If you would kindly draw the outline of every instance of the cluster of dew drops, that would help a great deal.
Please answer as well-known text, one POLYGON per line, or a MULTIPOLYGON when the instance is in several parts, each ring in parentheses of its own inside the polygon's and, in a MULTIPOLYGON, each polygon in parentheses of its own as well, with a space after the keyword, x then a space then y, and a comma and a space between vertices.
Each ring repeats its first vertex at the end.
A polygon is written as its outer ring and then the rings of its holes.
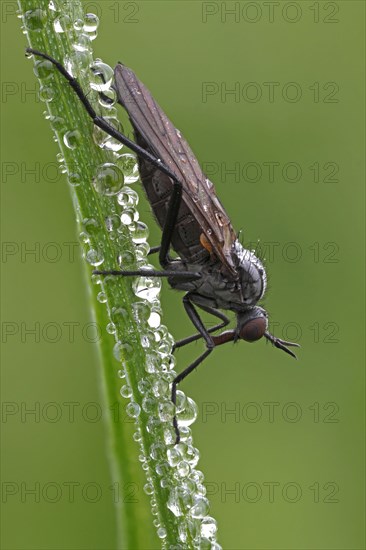
MULTIPOLYGON (((195 468, 199 459, 199 451, 193 446, 190 426, 197 417, 197 405, 178 389, 176 408, 171 401, 170 392, 171 384, 176 375, 174 358, 172 354, 173 340, 166 327, 161 324, 161 309, 159 299, 161 282, 158 278, 138 277, 132 286, 138 300, 133 305, 133 314, 142 334, 141 343, 146 352, 146 376, 137 384, 141 397, 141 406, 134 401, 122 357, 127 359, 133 348, 127 343, 116 342, 114 355, 119 362, 118 376, 123 380, 120 395, 129 400, 125 412, 137 421, 142 409, 148 416, 147 430, 152 435, 163 434, 161 441, 155 436, 147 455, 142 444, 142 434, 137 422, 134 438, 140 446, 140 461, 148 479, 144 489, 150 497, 155 527, 164 547, 167 533, 159 518, 159 509, 156 498, 156 478, 162 488, 169 491, 168 507, 177 519, 179 530, 179 540, 169 550, 177 550, 191 547, 193 540, 193 548, 221 550, 216 540, 217 528, 216 520, 208 515, 209 507, 203 480, 203 474, 195 468), (172 419, 176 411, 181 437, 180 443, 176 446, 172 419), (153 469, 155 473, 153 479, 150 473, 153 469)), ((72 37, 73 53, 63 60, 64 66, 72 76, 81 70, 90 72, 90 92, 99 103, 100 114, 116 129, 124 132, 117 118, 116 95, 112 87, 113 71, 111 67, 99 60, 93 61, 91 43, 96 38, 99 21, 96 15, 89 13, 76 18, 69 14, 62 1, 50 0, 47 11, 37 8, 18 15, 23 19, 23 33, 40 31, 51 18, 55 33, 67 33, 72 37)), ((147 255, 149 251, 147 226, 139 220, 137 206, 139 198, 137 192, 131 187, 139 178, 135 155, 120 152, 123 145, 99 129, 94 127, 94 140, 102 148, 111 152, 113 162, 104 163, 96 168, 92 184, 97 192, 107 197, 116 196, 119 210, 112 211, 105 221, 109 236, 116 244, 123 239, 122 233, 127 227, 136 246, 135 252, 139 268, 154 267, 147 264, 147 255)), ((48 60, 40 59, 35 62, 34 72, 41 79, 40 98, 46 103, 51 103, 57 93, 53 84, 54 68, 48 60)), ((92 247, 91 243, 93 232, 99 227, 95 219, 82 220, 83 230, 80 238, 86 247, 85 258, 93 266, 103 268, 103 252, 92 247)), ((48 110, 45 114, 68 148, 75 149, 83 137, 78 129, 68 129, 62 117, 49 115, 48 110)), ((111 320, 107 327, 109 334, 116 335, 116 320, 122 320, 127 312, 121 307, 114 307, 110 313, 111 320)), ((58 159, 72 186, 82 185, 81 177, 76 170, 70 172, 63 164, 64 158, 59 154, 58 159)), ((124 252, 117 258, 121 269, 129 269, 134 259, 130 253, 124 252)), ((92 276, 96 284, 107 284, 113 277, 92 276)), ((106 302, 106 295, 102 291, 97 295, 100 302, 106 302)))

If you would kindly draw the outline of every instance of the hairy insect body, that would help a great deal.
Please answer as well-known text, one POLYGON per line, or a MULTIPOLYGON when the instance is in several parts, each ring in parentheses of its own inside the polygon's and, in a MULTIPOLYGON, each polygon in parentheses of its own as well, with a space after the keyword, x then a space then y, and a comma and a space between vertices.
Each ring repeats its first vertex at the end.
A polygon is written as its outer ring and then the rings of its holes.
MULTIPOLYGON (((170 264, 170 269, 177 271, 190 271, 201 274, 201 278, 193 280, 172 277, 168 279, 170 285, 177 290, 188 291, 193 302, 199 305, 238 312, 246 311, 256 304, 263 296, 266 286, 266 276, 264 268, 259 259, 249 250, 245 249, 237 238, 232 245, 231 252, 232 263, 236 271, 236 277, 227 271, 226 267, 215 255, 206 236, 202 231, 202 227, 194 216, 187 201, 190 189, 189 184, 184 190, 172 238, 172 247, 180 256, 170 264)), ((139 158, 139 168, 144 189, 159 225, 163 228, 167 215, 167 211, 172 191, 172 180, 163 172, 144 159, 139 158)), ((145 141, 138 129, 134 127, 135 141, 144 148, 154 152, 145 141)), ((217 199, 213 191, 213 199, 217 199)))
POLYGON ((220 261, 208 258, 205 263, 197 264, 190 263, 180 258, 174 261, 170 268, 177 271, 189 271, 201 273, 201 278, 191 281, 177 277, 169 277, 169 283, 173 288, 190 292, 190 297, 194 303, 219 309, 224 309, 239 312, 246 311, 255 305, 263 296, 266 286, 266 276, 264 268, 259 259, 250 251, 244 248, 237 240, 232 248, 233 260, 237 268, 237 279, 234 280, 226 274, 220 261))

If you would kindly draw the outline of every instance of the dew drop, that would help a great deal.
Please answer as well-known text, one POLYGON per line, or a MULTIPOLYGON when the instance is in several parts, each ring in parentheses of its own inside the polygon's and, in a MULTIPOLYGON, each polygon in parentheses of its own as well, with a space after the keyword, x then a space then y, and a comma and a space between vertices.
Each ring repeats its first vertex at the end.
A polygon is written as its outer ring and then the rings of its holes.
MULTIPOLYGON (((95 142, 100 148, 109 150, 115 152, 119 151, 123 148, 123 144, 120 141, 106 133, 106 132, 97 126, 94 126, 93 131, 93 138, 95 142)), ((123 133, 123 129, 121 124, 119 120, 114 116, 106 116, 102 118, 113 128, 120 133, 123 133)))
POLYGON ((135 319, 137 323, 141 323, 144 324, 147 320, 149 317, 150 313, 150 309, 148 303, 141 301, 142 302, 137 302, 132 304, 132 311, 135 319))
POLYGON ((160 353, 165 354, 170 354, 172 351, 173 346, 174 342, 171 336, 170 335, 160 341, 159 343, 159 347, 158 348, 160 353))
POLYGON ((151 313, 148 319, 148 323, 151 328, 155 328, 159 327, 161 320, 160 314, 156 311, 151 311, 151 313))
POLYGON ((156 403, 154 399, 148 396, 145 396, 142 401, 142 407, 145 412, 149 414, 152 413, 154 413, 156 409, 156 403))
POLYGON ((158 411, 159 417, 162 422, 171 422, 174 416, 174 412, 175 408, 174 405, 171 401, 169 402, 161 403, 160 402, 158 411))
POLYGON ((208 514, 209 510, 209 503, 207 498, 201 496, 194 498, 194 503, 191 509, 190 508, 190 513, 191 517, 196 518, 203 518, 208 514))
POLYGON ((185 491, 178 487, 173 487, 170 492, 168 501, 167 506, 172 512, 176 517, 182 516, 184 512, 182 511, 186 508, 185 504, 187 499, 187 495, 185 491))
MULTIPOLYGON (((137 244, 136 253, 136 258, 137 262, 142 262, 143 266, 145 263, 145 261, 147 256, 145 250, 143 249, 138 245, 137 244)), ((143 244, 147 244, 147 242, 143 242, 145 243, 140 243, 143 244)))
POLYGON ((62 117, 54 116, 50 116, 50 120, 49 118, 52 127, 55 131, 60 132, 64 130, 65 125, 65 121, 62 117))
POLYGON ((139 197, 136 191, 125 185, 121 190, 119 194, 118 195, 117 200, 120 205, 124 207, 128 207, 135 206, 137 205, 139 201, 139 197))
POLYGON ((139 431, 136 431, 133 435, 133 437, 134 441, 138 442, 138 443, 142 441, 142 436, 141 431, 137 430, 139 431))
POLYGON ((138 388, 139 392, 143 395, 150 389, 150 383, 145 379, 140 379, 138 383, 138 388))
POLYGON ((148 254, 150 250, 150 247, 148 243, 146 242, 142 242, 137 245, 137 253, 141 260, 145 259, 148 254))
MULTIPOLYGON (((117 98, 115 90, 111 88, 110 88, 97 95, 99 96, 98 97, 99 104, 103 107, 107 109, 111 109, 115 104, 117 100, 117 98)), ((118 164, 118 159, 116 159, 116 164, 118 164)), ((122 170, 124 169, 121 166, 122 170)))
POLYGON ((95 33, 99 25, 99 20, 98 16, 92 13, 88 13, 86 14, 85 14, 83 30, 88 33, 95 33))
POLYGON ((125 385, 121 387, 120 392, 121 396, 125 398, 130 398, 132 395, 132 390, 130 386, 126 384, 125 385))
POLYGON ((99 303, 106 303, 107 301, 107 297, 105 293, 103 292, 99 292, 97 296, 97 299, 99 303))
POLYGON ((178 465, 176 469, 177 476, 178 476, 181 478, 183 478, 187 476, 190 472, 190 467, 189 463, 184 460, 182 460, 178 465))
POLYGON ((168 396, 168 401, 161 405, 164 405, 166 413, 172 415, 171 417, 173 418, 175 409, 170 399, 169 390, 169 383, 163 378, 159 378, 153 383, 152 390, 154 395, 158 398, 163 398, 164 396, 168 396))
POLYGON ((126 320, 128 315, 126 310, 124 308, 120 307, 113 307, 110 315, 112 320, 115 324, 122 321, 123 323, 126 320))
POLYGON ((148 373, 153 374, 158 372, 159 360, 158 353, 152 351, 146 355, 145 368, 145 369, 148 373))
POLYGON ((217 523, 215 519, 209 516, 202 518, 201 527, 201 536, 202 536, 208 539, 211 539, 215 537, 217 532, 217 523))
POLYGON ((78 42, 74 42, 72 46, 73 46, 74 50, 78 52, 88 52, 90 56, 90 61, 92 60, 91 55, 91 44, 90 37, 86 34, 82 34, 78 36, 77 41, 78 42))
POLYGON ((121 223, 120 217, 116 214, 112 214, 114 215, 109 216, 105 219, 106 227, 109 232, 113 232, 117 230, 120 227, 121 223))
POLYGON ((189 426, 196 420, 198 413, 198 409, 197 405, 191 398, 187 397, 186 400, 187 400, 186 404, 184 408, 181 412, 177 412, 177 416, 178 424, 184 426, 189 426))
POLYGON ((135 259, 133 253, 127 250, 121 252, 118 257, 118 262, 119 266, 123 269, 128 267, 134 264, 135 259))
POLYGON ((132 225, 132 223, 129 227, 129 228, 131 232, 131 236, 134 243, 137 244, 143 243, 147 240, 149 235, 149 231, 148 226, 144 223, 140 221, 138 221, 132 225))
POLYGON ((192 438, 191 435, 191 431, 189 427, 187 426, 181 426, 179 427, 180 435, 180 440, 183 442, 190 442, 192 438))
POLYGON ((45 11, 39 8, 35 8, 37 9, 27 11, 24 15, 24 24, 26 29, 30 31, 39 31, 43 29, 44 25, 47 20, 47 15, 45 11))
POLYGON ((49 60, 45 59, 40 59, 42 60, 37 60, 33 68, 34 73, 36 77, 42 80, 47 80, 53 77, 54 71, 52 63, 49 60))
POLYGON ((139 404, 134 402, 130 402, 126 407, 126 412, 129 417, 133 418, 137 418, 139 415, 141 411, 141 408, 139 404))
POLYGON ((72 76, 76 77, 77 73, 87 69, 92 61, 92 58, 89 52, 74 51, 69 55, 65 58, 65 68, 72 76))
POLYGON ((160 539, 165 539, 167 535, 167 532, 165 528, 161 527, 157 530, 157 534, 160 539))
POLYGON ((88 263, 93 266, 98 266, 102 264, 104 260, 103 254, 97 250, 93 249, 91 249, 86 253, 85 258, 88 263))
POLYGON ((52 12, 52 11, 55 12, 57 11, 56 3, 55 0, 50 0, 48 5, 48 9, 52 12))
POLYGON ((82 225, 85 231, 85 234, 90 237, 94 235, 97 231, 99 227, 98 221, 93 218, 86 218, 82 221, 82 225))
MULTIPOLYGON (((91 282, 96 285, 100 285, 102 282, 102 277, 100 275, 92 274, 91 277, 91 282)), ((82 234, 81 232, 80 237, 82 234)))
POLYGON ((83 27, 84 23, 83 19, 79 18, 75 20, 73 25, 75 30, 80 31, 83 27))
POLYGON ((133 285, 133 290, 136 296, 141 299, 146 300, 150 302, 156 299, 160 292, 161 286, 161 280, 157 278, 147 277, 139 277, 134 280, 133 285))
POLYGON ((50 102, 54 99, 55 95, 55 90, 50 86, 41 86, 39 92, 39 97, 41 101, 46 102, 50 102))
POLYGON ((179 390, 177 390, 176 393, 176 410, 177 414, 178 414, 184 410, 186 406, 187 402, 187 398, 183 391, 179 390))
POLYGON ((124 182, 123 174, 121 170, 114 164, 110 163, 105 163, 97 167, 96 175, 93 181, 93 185, 97 192, 107 196, 111 196, 116 194, 120 191, 123 186, 124 182))
MULTIPOLYGON (((210 540, 205 537, 200 536, 199 539, 199 546, 200 550, 212 550, 212 544, 210 540)), ((198 538, 197 539, 198 541, 198 538)))
POLYGON ((172 445, 174 444, 176 439, 176 435, 174 430, 172 426, 169 426, 165 428, 163 433, 165 445, 172 445))
POLYGON ((129 226, 138 220, 138 213, 135 208, 127 208, 122 211, 121 216, 121 221, 123 225, 129 226))
POLYGON ((76 149, 79 144, 81 140, 81 133, 77 130, 71 130, 73 131, 68 131, 64 134, 63 139, 65 146, 72 150, 76 149))
POLYGON ((151 434, 153 434, 157 436, 157 429, 158 431, 161 427, 161 423, 159 419, 155 415, 150 416, 147 423, 147 431, 151 434))
POLYGON ((199 540, 200 534, 200 523, 199 519, 195 518, 190 518, 192 519, 187 519, 187 524, 190 535, 190 537, 194 539, 195 540, 199 540))
POLYGON ((181 461, 181 455, 179 451, 176 447, 167 450, 167 459, 170 466, 173 467, 177 466, 181 461))
POLYGON ((68 174, 68 180, 70 185, 74 187, 78 186, 81 182, 81 178, 80 174, 76 173, 72 173, 68 174))
POLYGON ((150 331, 146 331, 141 337, 141 344, 143 348, 148 349, 153 347, 154 341, 153 333, 150 331))
POLYGON ((145 493, 150 496, 150 495, 154 494, 154 489, 152 484, 150 483, 148 483, 144 485, 144 489, 143 487, 145 493))
POLYGON ((115 324, 111 322, 106 325, 106 331, 110 334, 115 334, 116 330, 116 328, 115 324))
POLYGON ((91 88, 99 92, 102 92, 106 90, 111 86, 113 78, 113 69, 108 65, 102 62, 97 60, 93 64, 90 68, 92 73, 91 80, 90 84, 91 88))
POLYGON ((73 24, 71 18, 66 14, 62 15, 61 15, 55 19, 53 23, 54 29, 56 33, 64 33, 71 30, 73 26, 73 24))
POLYGON ((128 343, 124 343, 118 342, 114 345, 113 352, 114 356, 118 361, 122 361, 126 356, 127 358, 130 354, 131 356, 132 348, 128 343))
POLYGON ((125 175, 125 184, 132 184, 139 180, 138 164, 135 155, 130 153, 126 153, 119 156, 116 161, 117 165, 121 167, 125 175))
POLYGON ((198 470, 195 470, 191 475, 191 479, 197 484, 202 484, 204 481, 204 476, 202 472, 198 470))

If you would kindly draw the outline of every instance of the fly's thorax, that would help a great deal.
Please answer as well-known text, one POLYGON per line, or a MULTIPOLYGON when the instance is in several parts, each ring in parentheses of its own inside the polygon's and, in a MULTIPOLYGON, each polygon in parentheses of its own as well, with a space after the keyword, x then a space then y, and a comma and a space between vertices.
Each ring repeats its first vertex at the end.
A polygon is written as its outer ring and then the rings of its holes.
POLYGON ((223 272, 221 262, 217 261, 208 261, 197 264, 191 264, 180 259, 176 259, 168 268, 177 272, 177 276, 173 276, 168 279, 170 285, 175 289, 187 291, 194 294, 194 298, 191 300, 200 305, 204 305, 216 308, 231 309, 236 310, 240 309, 240 288, 237 281, 233 281, 223 272), (200 278, 191 281, 186 278, 179 278, 179 271, 190 271, 200 274, 200 278), (234 302, 235 307, 232 306, 234 302))
POLYGON ((239 285, 241 286, 242 300, 244 305, 254 305, 261 299, 265 291, 267 278, 263 264, 255 255, 253 251, 245 249, 237 239, 233 246, 233 259, 237 268, 239 279, 239 285))

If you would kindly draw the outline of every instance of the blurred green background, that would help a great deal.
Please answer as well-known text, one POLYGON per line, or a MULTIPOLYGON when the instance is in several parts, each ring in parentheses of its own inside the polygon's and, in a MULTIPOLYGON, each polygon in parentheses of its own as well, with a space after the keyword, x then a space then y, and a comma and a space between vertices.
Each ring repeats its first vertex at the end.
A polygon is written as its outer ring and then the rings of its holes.
MULTIPOLYGON (((226 549, 364 549, 364 413, 363 337, 364 165, 364 3, 357 1, 317 2, 127 2, 107 0, 85 3, 86 9, 99 15, 101 21, 93 52, 112 66, 119 60, 132 67, 186 138, 216 186, 217 192, 237 229, 243 228, 245 243, 260 241, 270 279, 265 301, 276 335, 301 342, 298 363, 263 342, 223 346, 183 383, 185 392, 197 401, 200 412, 192 431, 201 453, 200 466, 206 478, 212 514, 219 522, 219 541, 226 549)), ((65 178, 57 171, 57 147, 42 113, 44 106, 36 97, 32 63, 24 58, 25 39, 15 16, 16 2, 2 0, 2 82, 2 384, 3 414, 2 419, 3 549, 114 549, 115 541, 113 493, 105 448, 105 426, 100 415, 99 366, 81 259, 77 248, 74 215, 65 178)), ((164 322, 177 339, 193 332, 180 304, 181 296, 163 284, 164 322)), ((142 200, 141 218, 150 223, 150 245, 158 244, 160 234, 150 216, 148 205, 142 200)), ((203 349, 200 343, 178 353, 178 372, 203 349)), ((121 488, 121 497, 137 506, 141 487, 121 488)))

